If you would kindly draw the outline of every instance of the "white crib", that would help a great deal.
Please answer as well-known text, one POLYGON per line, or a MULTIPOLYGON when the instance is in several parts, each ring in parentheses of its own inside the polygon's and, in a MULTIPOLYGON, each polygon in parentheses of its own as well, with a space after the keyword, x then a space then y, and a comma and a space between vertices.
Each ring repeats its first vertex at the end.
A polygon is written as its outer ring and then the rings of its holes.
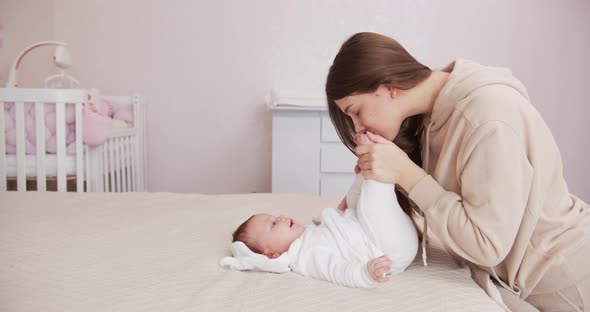
POLYGON ((0 88, 0 191, 14 190, 19 191, 43 191, 52 190, 48 185, 55 186, 55 190, 59 192, 71 191, 82 192, 121 192, 146 191, 145 178, 144 120, 143 109, 139 96, 103 96, 124 105, 132 105, 134 122, 131 128, 113 130, 104 144, 96 147, 87 146, 83 142, 83 120, 82 115, 83 105, 90 97, 89 93, 80 89, 41 89, 19 88, 0 88), (55 105, 56 139, 56 154, 46 154, 45 139, 36 139, 35 155, 26 155, 25 150, 25 103, 34 103, 36 138, 45 138, 45 119, 36 116, 45 116, 45 105, 55 105), (15 103, 16 154, 10 156, 6 152, 6 147, 4 106, 8 103, 15 103), (73 104, 75 113, 75 151, 71 156, 66 153, 65 123, 66 108, 73 104))

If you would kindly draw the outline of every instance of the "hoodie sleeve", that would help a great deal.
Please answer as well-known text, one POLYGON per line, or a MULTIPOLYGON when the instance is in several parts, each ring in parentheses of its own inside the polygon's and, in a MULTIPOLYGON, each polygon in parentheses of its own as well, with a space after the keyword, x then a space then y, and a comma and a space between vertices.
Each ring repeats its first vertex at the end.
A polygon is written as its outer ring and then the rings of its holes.
POLYGON ((313 278, 325 280, 338 284, 342 286, 358 288, 369 288, 374 287, 378 284, 370 277, 367 266, 367 263, 362 263, 350 262, 332 253, 321 253, 316 251, 311 256, 306 266, 307 275, 308 273, 313 278))
POLYGON ((457 164, 457 178, 461 186, 461 194, 446 191, 429 174, 421 179, 409 193, 409 197, 425 212, 429 226, 437 237, 441 239, 456 254, 473 263, 490 267, 497 265, 507 256, 514 242, 525 211, 532 181, 533 170, 527 158, 522 140, 509 125, 501 121, 487 121, 475 128, 463 146, 457 164))

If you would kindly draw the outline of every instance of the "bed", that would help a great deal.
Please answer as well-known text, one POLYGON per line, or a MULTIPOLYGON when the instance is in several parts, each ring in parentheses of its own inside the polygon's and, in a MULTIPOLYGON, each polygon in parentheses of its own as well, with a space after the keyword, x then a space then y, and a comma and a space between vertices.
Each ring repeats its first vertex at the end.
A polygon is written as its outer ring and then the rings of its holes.
POLYGON ((261 194, 210 195, 163 193, 106 193, 0 192, 0 311, 301 311, 500 311, 500 307, 471 280, 468 268, 461 268, 444 252, 434 244, 429 246, 429 265, 423 268, 419 257, 407 270, 392 281, 373 289, 352 289, 290 273, 280 274, 230 271, 219 266, 220 258, 229 254, 231 232, 246 218, 256 212, 285 213, 302 222, 311 223, 311 218, 317 216, 321 208, 336 206, 339 199, 303 195, 261 194))

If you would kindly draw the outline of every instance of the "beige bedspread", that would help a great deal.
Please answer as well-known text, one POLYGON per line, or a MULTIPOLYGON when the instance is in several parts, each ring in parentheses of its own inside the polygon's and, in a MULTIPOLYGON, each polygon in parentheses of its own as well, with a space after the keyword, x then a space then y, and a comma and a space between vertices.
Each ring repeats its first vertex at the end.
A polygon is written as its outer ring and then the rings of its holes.
POLYGON ((467 268, 460 268, 443 252, 435 248, 429 248, 429 267, 422 267, 419 256, 407 271, 375 289, 351 289, 289 273, 279 274, 229 271, 218 266, 219 258, 229 254, 230 234, 244 219, 256 212, 284 213, 308 224, 321 208, 336 205, 339 200, 307 196, 264 194, 230 195, 212 195, 153 193, 106 194, 22 193, 0 193, 0 311, 297 311, 500 311, 499 307, 472 281, 467 268))

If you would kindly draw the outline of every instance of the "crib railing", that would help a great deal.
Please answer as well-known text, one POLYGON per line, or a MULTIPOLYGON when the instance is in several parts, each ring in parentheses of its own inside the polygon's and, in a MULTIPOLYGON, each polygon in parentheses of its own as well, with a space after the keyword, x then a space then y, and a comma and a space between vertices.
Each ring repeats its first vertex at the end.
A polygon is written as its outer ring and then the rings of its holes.
POLYGON ((132 151, 139 149, 138 138, 132 131, 121 133, 111 137, 101 146, 94 148, 88 157, 95 160, 88 162, 96 165, 88 170, 95 170, 95 174, 91 175, 98 179, 90 184, 97 186, 95 191, 102 192, 130 192, 143 190, 143 186, 139 184, 142 179, 134 177, 140 174, 140 167, 137 157, 138 153, 132 151))
POLYGON ((88 153, 89 163, 89 182, 92 186, 89 190, 99 192, 136 192, 146 191, 145 181, 146 179, 145 169, 144 120, 144 109, 140 97, 136 94, 132 98, 116 96, 107 96, 106 99, 119 103, 128 102, 133 106, 134 124, 132 128, 115 131, 104 144, 94 148, 90 148, 88 153))
POLYGON ((103 145, 88 149, 88 162, 89 182, 91 186, 90 191, 103 192, 130 192, 145 191, 144 155, 142 139, 143 139, 143 132, 141 126, 137 123, 141 122, 136 117, 135 121, 136 125, 131 129, 120 130, 109 138, 103 145))
POLYGON ((75 150, 76 166, 75 170, 76 182, 76 190, 80 192, 84 190, 83 184, 84 182, 82 126, 82 105, 88 98, 88 94, 81 90, 58 89, 0 88, 0 191, 7 191, 6 143, 5 130, 6 129, 4 111, 5 105, 15 105, 16 137, 16 177, 17 191, 26 191, 25 158, 25 103, 32 103, 35 107, 35 119, 36 137, 41 139, 36 139, 36 147, 37 191, 46 191, 46 174, 45 167, 46 160, 45 131, 45 103, 55 103, 56 140, 57 176, 57 191, 66 191, 66 158, 65 115, 66 105, 74 105, 75 113, 75 127, 76 131, 75 150))
MULTIPOLYGON (((16 180, 16 191, 27 191, 27 183, 32 188, 29 182, 36 182, 36 191, 47 191, 47 180, 56 183, 56 191, 61 192, 68 191, 68 185, 75 181, 75 191, 80 192, 86 191, 99 192, 128 192, 145 190, 145 181, 143 131, 143 114, 139 96, 135 95, 131 98, 134 116, 134 127, 115 131, 102 146, 90 147, 83 144, 83 120, 82 115, 83 103, 88 102, 91 96, 83 90, 61 89, 0 88, 0 191, 8 191, 7 182, 16 180), (35 150, 36 176, 27 176, 25 168, 25 106, 28 102, 33 104, 35 112, 36 144, 35 150), (47 156, 45 142, 45 106, 48 102, 55 106, 56 138, 56 174, 49 176, 46 171, 47 156), (5 130, 6 129, 4 111, 5 105, 14 105, 16 138, 16 175, 7 176, 7 158, 5 130), (66 108, 73 104, 75 115, 75 166, 74 173, 67 174, 67 164, 66 141, 66 108)), ((130 97, 107 97, 116 100, 124 100, 130 97)))

